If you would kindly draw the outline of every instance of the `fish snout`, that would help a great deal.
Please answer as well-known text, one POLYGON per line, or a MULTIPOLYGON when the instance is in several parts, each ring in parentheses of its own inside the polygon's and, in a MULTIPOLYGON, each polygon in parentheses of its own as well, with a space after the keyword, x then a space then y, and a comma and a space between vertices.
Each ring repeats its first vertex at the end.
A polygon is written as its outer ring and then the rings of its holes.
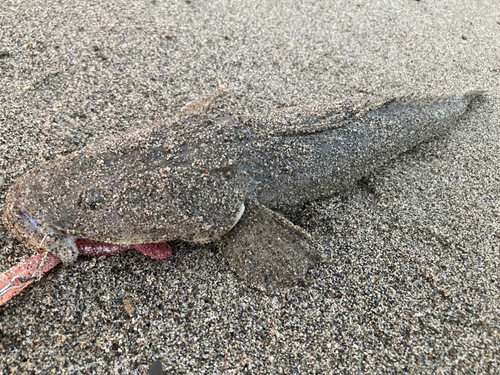
POLYGON ((29 247, 38 252, 47 251, 50 246, 52 241, 51 237, 54 233, 48 228, 44 227, 36 217, 35 217, 18 202, 8 205, 5 210, 2 220, 4 224, 12 235, 29 247))
POLYGON ((12 186, 7 195, 6 200, 6 204, 2 219, 5 226, 12 235, 29 248, 37 252, 47 252, 55 242, 54 235, 54 231, 49 227, 42 224, 44 223, 27 208, 23 205, 29 195, 29 190, 22 188, 22 184, 18 181, 12 186))
POLYGON ((45 226, 40 222, 38 218, 34 216, 18 202, 8 207, 4 215, 3 220, 10 232, 30 248, 38 252, 49 252, 57 256, 65 263, 71 263, 75 261, 79 253, 76 244, 76 237, 70 235, 55 233, 51 227, 45 226))

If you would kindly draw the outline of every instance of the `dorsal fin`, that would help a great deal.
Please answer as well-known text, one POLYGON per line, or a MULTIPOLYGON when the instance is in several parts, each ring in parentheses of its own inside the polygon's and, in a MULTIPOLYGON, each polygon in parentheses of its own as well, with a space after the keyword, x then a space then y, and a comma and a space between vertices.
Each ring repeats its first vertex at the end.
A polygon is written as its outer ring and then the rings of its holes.
POLYGON ((219 98, 226 93, 227 89, 223 86, 221 86, 214 91, 201 96, 197 99, 193 101, 188 103, 180 109, 176 116, 180 119, 184 119, 193 116, 198 116, 207 111, 211 104, 212 104, 219 98))
POLYGON ((438 112, 444 103, 456 100, 468 102, 484 93, 484 90, 477 89, 466 92, 462 95, 456 96, 443 95, 442 97, 430 97, 423 95, 409 95, 400 97, 376 95, 358 96, 343 100, 338 100, 331 102, 325 102, 307 105, 301 105, 271 110, 250 115, 245 121, 249 122, 261 128, 271 136, 287 136, 311 134, 335 129, 343 127, 346 121, 355 120, 361 120, 367 115, 394 103, 410 104, 423 103, 433 104, 438 112))

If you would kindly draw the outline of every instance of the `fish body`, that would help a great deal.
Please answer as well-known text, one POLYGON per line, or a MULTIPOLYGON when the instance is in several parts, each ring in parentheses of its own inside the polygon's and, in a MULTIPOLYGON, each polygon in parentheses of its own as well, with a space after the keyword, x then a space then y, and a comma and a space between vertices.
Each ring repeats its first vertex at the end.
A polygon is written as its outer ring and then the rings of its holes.
POLYGON ((210 117, 204 114, 207 107, 222 94, 219 90, 201 98, 167 123, 156 123, 88 146, 72 154, 41 165, 19 178, 8 192, 3 220, 7 228, 30 247, 38 251, 50 251, 66 262, 72 262, 78 254, 74 241, 82 239, 123 245, 166 242, 174 240, 202 243, 217 241, 233 269, 252 285, 268 291, 280 285, 289 285, 304 277, 306 270, 319 258, 309 235, 294 225, 279 213, 345 189, 395 156, 446 132, 465 113, 471 101, 482 92, 478 91, 441 99, 404 99, 370 103, 333 103, 319 108, 315 106, 299 107, 250 116, 210 117))

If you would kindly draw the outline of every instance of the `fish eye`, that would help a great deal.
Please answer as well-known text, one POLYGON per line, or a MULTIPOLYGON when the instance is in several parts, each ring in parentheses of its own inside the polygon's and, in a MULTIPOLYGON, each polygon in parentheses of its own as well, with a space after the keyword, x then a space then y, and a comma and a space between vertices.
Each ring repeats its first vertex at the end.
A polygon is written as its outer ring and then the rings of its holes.
POLYGON ((92 210, 98 209, 100 205, 101 204, 105 201, 104 200, 101 196, 95 196, 93 197, 89 197, 86 201, 88 207, 92 210))
POLYGON ((104 198, 100 195, 98 193, 92 192, 87 192, 83 193, 80 193, 78 197, 77 202, 78 206, 84 208, 92 210, 98 209, 100 205, 104 202, 104 198))

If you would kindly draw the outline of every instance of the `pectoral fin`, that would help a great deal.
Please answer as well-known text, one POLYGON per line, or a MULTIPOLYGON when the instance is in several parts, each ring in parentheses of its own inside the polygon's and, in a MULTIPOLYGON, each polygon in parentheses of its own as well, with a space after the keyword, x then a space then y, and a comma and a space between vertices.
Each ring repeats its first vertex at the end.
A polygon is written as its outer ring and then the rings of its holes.
POLYGON ((304 280, 308 269, 321 259, 311 240, 311 236, 305 231, 278 213, 271 210, 254 201, 247 200, 245 212, 234 228, 219 241, 220 249, 234 272, 242 279, 254 287, 267 292, 271 292, 279 287, 294 285, 304 280))

